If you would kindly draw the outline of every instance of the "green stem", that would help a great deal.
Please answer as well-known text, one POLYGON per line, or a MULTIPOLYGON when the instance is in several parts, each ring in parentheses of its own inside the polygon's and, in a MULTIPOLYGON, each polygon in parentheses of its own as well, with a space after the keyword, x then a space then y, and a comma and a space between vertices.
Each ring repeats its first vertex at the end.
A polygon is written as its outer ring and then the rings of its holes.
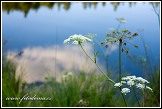
POLYGON ((99 67, 97 63, 95 63, 95 62, 86 52, 82 46, 83 45, 79 44, 81 47, 83 51, 90 60, 96 64, 94 65, 96 65, 101 72, 108 80, 114 84, 116 83, 106 75, 103 70, 99 67))
MULTIPOLYGON (((119 81, 121 81, 121 50, 122 44, 122 40, 120 40, 119 43, 119 81)), ((127 106, 125 98, 123 94, 124 93, 120 93, 122 94, 122 97, 126 106, 127 106)), ((120 90, 121 92, 121 87, 120 90)))
MULTIPOLYGON (((143 45, 146 57, 146 59, 147 59, 150 72, 151 74, 153 72, 152 67, 152 65, 148 54, 148 50, 146 46, 145 42, 141 35, 140 36, 141 40, 143 45)), ((150 76, 152 75, 148 74, 149 78, 150 78, 150 76)))
POLYGON ((144 88, 142 91, 143 95, 143 108, 144 106, 144 102, 145 102, 144 98, 145 98, 144 92, 144 88))
MULTIPOLYGON (((128 105, 127 104, 123 93, 121 93, 122 97, 124 101, 126 108, 128 105)), ((120 91, 121 92, 121 87, 119 87, 120 91)))
MULTIPOLYGON (((89 59, 93 62, 94 62, 95 64, 101 72, 108 80, 114 84, 116 83, 108 77, 104 72, 98 65, 97 63, 96 63, 95 62, 86 52, 82 46, 83 45, 79 44, 83 51, 89 59)), ((127 106, 127 104, 123 94, 122 92, 121 95, 122 93, 122 97, 124 101, 126 108, 127 106)), ((118 89, 120 89, 120 93, 121 92, 121 88, 118 89)))
POLYGON ((136 94, 134 86, 133 87, 133 91, 135 96, 138 103, 139 108, 140 106, 140 104, 136 94))
POLYGON ((121 23, 119 23, 117 29, 116 30, 118 31, 121 25, 121 23))
POLYGON ((107 75, 110 76, 109 72, 109 68, 108 59, 108 55, 105 56, 106 63, 106 67, 107 75))
MULTIPOLYGON (((106 61, 106 73, 109 78, 110 76, 109 70, 108 59, 108 54, 104 56, 106 61)), ((108 91, 110 88, 109 89, 110 86, 109 81, 108 83, 108 91)))
POLYGON ((119 81, 121 81, 121 52, 122 42, 120 40, 119 45, 119 81))

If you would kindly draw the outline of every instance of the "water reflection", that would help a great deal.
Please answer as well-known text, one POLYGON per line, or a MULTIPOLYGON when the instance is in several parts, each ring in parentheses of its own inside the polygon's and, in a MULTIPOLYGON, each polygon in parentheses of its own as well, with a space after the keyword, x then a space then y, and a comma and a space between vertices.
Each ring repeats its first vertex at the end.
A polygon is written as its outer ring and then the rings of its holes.
MULTIPOLYGON (((43 7, 48 7, 50 9, 54 8, 56 5, 59 11, 62 7, 65 10, 69 10, 71 6, 72 3, 75 3, 73 2, 2 2, 2 7, 3 11, 7 11, 8 15, 10 12, 11 11, 18 10, 23 12, 25 17, 26 17, 28 13, 31 9, 34 10, 38 10, 39 8, 45 6, 43 7)), ((89 8, 94 7, 95 10, 97 6, 97 5, 101 3, 103 7, 104 6, 105 6, 108 2, 82 2, 83 6, 84 10, 85 9, 89 8)), ((124 2, 109 2, 114 8, 114 10, 115 12, 122 3, 122 5, 126 3, 124 2)), ((137 3, 139 2, 125 2, 127 3, 129 4, 129 7, 131 7, 137 3)), ((160 2, 153 2, 157 8, 159 6, 160 2)), ((148 3, 151 4, 151 2, 148 3)))
MULTIPOLYGON (((23 77, 26 82, 31 83, 37 81, 43 81, 46 79, 44 78, 50 76, 54 77, 58 77, 55 79, 60 82, 62 73, 70 71, 77 73, 77 71, 83 70, 87 72, 85 73, 89 73, 91 72, 95 73, 97 70, 95 66, 91 61, 87 59, 86 55, 82 52, 79 46, 69 46, 69 45, 62 47, 63 46, 53 45, 55 46, 44 47, 40 47, 26 48, 19 52, 20 53, 14 52, 9 52, 7 56, 9 60, 10 59, 11 59, 17 63, 17 75, 19 75, 23 73, 23 77), (21 52, 21 55, 17 55, 20 54, 21 52)), ((93 48, 89 45, 85 45, 84 47, 92 57, 94 55, 91 53, 92 49, 93 48)), ((116 46, 115 46, 108 52, 112 53, 111 52, 116 50, 116 46)))
MULTIPOLYGON (((97 42, 103 41, 105 39, 105 35, 108 29, 117 25, 114 18, 120 17, 124 17, 128 22, 127 26, 123 26, 123 28, 127 28, 135 32, 139 29, 144 29, 145 31, 143 37, 145 37, 146 44, 150 47, 148 50, 152 50, 153 53, 151 63, 157 56, 156 62, 159 63, 159 53, 160 42, 159 31, 157 19, 153 9, 149 3, 145 4, 141 3, 130 3, 129 2, 130 6, 136 5, 136 7, 129 10, 128 3, 121 3, 111 2, 108 6, 106 2, 102 3, 105 7, 101 7, 101 3, 90 3, 86 2, 80 3, 74 3, 67 2, 66 7, 64 3, 6 3, 3 2, 3 10, 8 10, 8 12, 15 10, 23 11, 23 8, 27 10, 27 14, 30 11, 27 18, 21 17, 22 13, 18 12, 14 12, 9 15, 5 12, 3 12, 3 40, 7 39, 9 43, 7 45, 6 50, 17 50, 24 49, 17 56, 17 52, 12 52, 10 56, 14 58, 19 64, 18 70, 25 70, 26 74, 25 78, 29 82, 40 80, 44 80, 45 75, 57 75, 54 73, 77 69, 80 70, 88 68, 87 67, 85 59, 79 58, 86 55, 78 55, 83 53, 80 52, 74 54, 74 48, 61 47, 63 40, 67 38, 69 35, 76 34, 82 34, 93 33, 97 34, 96 41, 97 42), (36 13, 31 10, 38 10, 40 7, 47 7, 53 10, 49 11, 48 9, 42 8, 36 13), (38 46, 49 46, 54 44, 57 45, 57 54, 55 51, 56 46, 48 47, 35 47, 38 46), (124 5, 124 6, 117 8, 121 10, 114 12, 113 7, 114 6, 118 7, 120 5, 124 5), (69 12, 63 11, 60 12, 51 8, 59 9, 63 9, 70 10, 69 12), (96 10, 90 9, 86 10, 86 11, 82 9, 82 5, 85 9, 88 8, 97 8, 96 10), (80 60, 84 61, 84 64, 79 62, 80 60), (24 48, 29 46, 35 48, 24 48), (68 62, 69 58, 72 60, 68 62), (55 52, 57 55, 55 58, 55 52), (64 61, 66 57, 66 63, 64 61), (20 68, 23 66, 24 69, 20 68), (140 18, 136 17, 140 16, 140 18), (73 54, 75 58, 73 58, 73 54)), ((126 68, 123 67, 123 71, 126 71, 136 75, 141 71, 141 69, 132 65, 126 56, 123 60, 123 65, 126 68)), ((110 64, 109 65, 112 70, 116 69, 113 73, 119 72, 117 70, 118 55, 117 56, 117 51, 110 55, 108 60, 110 64)), ((138 52, 131 49, 131 53, 135 55, 140 55, 144 56, 143 46, 141 43, 140 37, 136 40, 133 40, 135 44, 137 41, 139 45, 138 52)), ((105 47, 104 53, 106 54, 110 54, 105 52, 108 51, 105 47)), ((106 65, 102 59, 102 65, 106 65)), ((60 74, 58 74, 57 78, 58 80, 60 74)), ((4 46, 5 44, 7 41, 4 41, 4 46)), ((92 65, 92 63, 89 64, 92 65)))

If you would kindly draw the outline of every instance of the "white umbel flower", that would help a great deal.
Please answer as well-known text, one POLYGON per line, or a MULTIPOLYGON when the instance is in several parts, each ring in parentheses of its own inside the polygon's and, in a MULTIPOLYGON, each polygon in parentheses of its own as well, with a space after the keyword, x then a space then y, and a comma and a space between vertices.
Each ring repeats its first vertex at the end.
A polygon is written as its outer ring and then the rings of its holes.
POLYGON ((137 77, 136 80, 144 84, 145 83, 150 83, 145 79, 144 79, 141 77, 137 77))
POLYGON ((121 81, 121 84, 125 84, 126 82, 125 81, 121 81))
MULTIPOLYGON (((153 90, 148 86, 146 85, 150 82, 148 81, 147 80, 142 78, 143 77, 129 76, 125 76, 127 77, 122 77, 120 82, 114 84, 114 87, 120 87, 125 86, 123 87, 127 86, 129 88, 133 86, 133 87, 136 86, 134 87, 142 90, 147 89, 153 92, 153 90)), ((128 90, 130 93, 130 88, 129 90, 124 88, 123 88, 121 92, 124 93, 125 90, 128 90)))
POLYGON ((70 42, 70 38, 69 38, 65 40, 64 39, 64 43, 69 43, 70 42))
POLYGON ((152 88, 151 88, 148 86, 146 86, 146 89, 148 89, 153 92, 152 88))
POLYGON ((129 80, 128 82, 127 80, 127 85, 131 87, 132 86, 135 84, 133 80, 129 80))
POLYGON ((85 102, 81 99, 81 101, 80 99, 78 103, 82 103, 85 102))
POLYGON ((125 81, 132 80, 133 80, 137 77, 135 76, 125 76, 127 77, 122 77, 122 80, 127 80, 125 81))
POLYGON ((125 94, 125 95, 130 92, 130 89, 128 88, 123 88, 121 91, 121 93, 125 94))
POLYGON ((78 45, 79 44, 78 41, 74 40, 72 44, 78 45))
POLYGON ((145 84, 138 83, 137 85, 136 83, 136 88, 143 89, 145 88, 145 84))
POLYGON ((79 45, 77 44, 85 43, 87 41, 91 42, 93 40, 80 34, 79 35, 75 34, 71 36, 69 38, 64 40, 64 43, 68 43, 72 42, 72 44, 79 45))
POLYGON ((114 87, 121 87, 123 85, 120 83, 115 83, 114 87))
POLYGON ((62 80, 66 81, 71 79, 73 77, 73 73, 71 72, 67 72, 63 74, 62 75, 62 80))

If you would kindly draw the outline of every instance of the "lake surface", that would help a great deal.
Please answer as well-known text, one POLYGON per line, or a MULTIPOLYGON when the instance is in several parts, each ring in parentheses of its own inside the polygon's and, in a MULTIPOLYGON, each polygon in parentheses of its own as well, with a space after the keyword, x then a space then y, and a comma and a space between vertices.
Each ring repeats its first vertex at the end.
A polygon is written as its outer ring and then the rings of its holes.
MULTIPOLYGON (((49 75, 62 76, 58 73, 68 71, 74 71, 78 69, 90 70, 89 67, 95 68, 95 66, 90 62, 87 63, 87 59, 79 47, 72 45, 68 44, 64 44, 63 41, 73 34, 82 34, 84 35, 89 33, 96 34, 95 41, 99 43, 105 39, 108 32, 111 32, 111 28, 117 28, 118 24, 116 18, 126 18, 127 23, 121 26, 121 29, 127 28, 132 32, 136 32, 140 35, 129 42, 134 43, 139 46, 137 50, 129 44, 130 54, 138 58, 142 57, 146 56, 143 44, 141 38, 143 38, 147 47, 149 57, 152 65, 156 65, 158 69, 160 61, 160 30, 158 18, 154 11, 153 6, 149 3, 143 3, 141 2, 130 5, 129 3, 120 3, 116 10, 116 6, 108 2, 104 4, 102 3, 97 3, 97 5, 92 5, 88 4, 86 9, 84 3, 77 3, 73 2, 67 8, 64 6, 55 5, 50 8, 45 6, 41 6, 37 9, 30 9, 26 14, 19 10, 13 9, 9 13, 4 9, 2 13, 2 41, 7 40, 7 45, 2 48, 12 55, 9 56, 13 58, 20 64, 19 70, 22 70, 22 66, 27 73, 25 79, 29 82, 41 80, 46 76, 48 76, 47 72, 50 72, 49 75), (18 52, 24 51, 21 57, 15 57, 18 52), (138 32, 142 30, 142 33, 138 32)), ((133 63, 123 52, 122 57, 122 71, 125 73, 129 73, 133 75, 142 76, 142 69, 141 65, 133 63)), ((109 54, 109 68, 114 72, 118 73, 118 45, 114 45, 108 53, 108 48, 102 47, 96 47, 99 51, 103 50, 104 52, 109 54)), ((105 69, 105 61, 101 53, 98 57, 98 61, 101 66, 105 69)), ((92 55, 93 47, 89 44, 84 46, 88 52, 92 55)))

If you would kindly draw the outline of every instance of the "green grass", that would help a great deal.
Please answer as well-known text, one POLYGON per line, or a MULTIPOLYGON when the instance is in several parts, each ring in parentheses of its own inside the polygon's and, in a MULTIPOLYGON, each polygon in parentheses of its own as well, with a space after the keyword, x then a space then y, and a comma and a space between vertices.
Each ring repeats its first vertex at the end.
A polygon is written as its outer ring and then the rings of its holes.
POLYGON ((147 93, 146 98, 145 96, 145 101, 147 101, 146 104, 146 106, 150 106, 151 108, 151 106, 155 107, 156 106, 160 106, 160 70, 156 70, 158 71, 155 71, 151 77, 150 82, 150 88, 151 86, 154 92, 152 93, 147 93))
MULTIPOLYGON (((16 66, 14 65, 16 64, 11 61, 7 61, 4 57, 3 59, 2 82, 2 106, 5 107, 17 107, 21 106, 26 107, 80 107, 84 106, 91 107, 123 107, 125 106, 122 98, 120 94, 118 89, 114 88, 111 83, 106 80, 104 76, 96 74, 97 73, 85 73, 85 71, 75 72, 74 71, 72 76, 69 76, 67 80, 62 80, 62 82, 57 82, 54 78, 48 77, 45 82, 41 85, 37 86, 32 86, 29 84, 24 84, 21 79, 21 76, 19 79, 15 79, 16 66), (19 105, 19 100, 6 100, 7 97, 18 97, 22 98, 25 94, 28 94, 32 98, 35 94, 37 98, 38 97, 49 97, 52 99, 50 100, 34 101, 31 100, 27 101, 22 101, 19 105), (78 102, 82 99, 84 102, 80 103, 78 102)), ((150 81, 150 86, 153 90, 155 92, 151 93, 146 91, 145 104, 145 106, 160 106, 160 71, 158 70, 154 72, 150 81)), ((134 96, 130 96, 133 94, 129 94, 126 96, 126 100, 128 104, 128 106, 134 106, 132 107, 138 106, 134 96)))
MULTIPOLYGON (((108 82, 107 81, 103 82, 104 81, 102 76, 97 76, 96 74, 92 74, 86 75, 85 73, 81 72, 77 75, 72 76, 74 77, 69 77, 70 79, 66 81, 62 81, 62 83, 56 82, 54 78, 51 78, 45 83, 41 86, 27 89, 27 92, 30 92, 30 96, 31 95, 37 94, 37 96, 49 97, 53 100, 49 101, 45 101, 38 103, 39 101, 22 101, 25 102, 30 102, 29 106, 57 106, 61 107, 86 106, 113 106, 113 102, 111 100, 114 94, 115 94, 115 90, 114 89, 110 90, 108 90, 107 84, 104 84, 108 82), (81 100, 81 99, 87 102, 88 103, 82 104, 77 103, 81 100)), ((23 103, 25 104, 19 104, 22 106, 27 103, 23 103)))
POLYGON ((20 79, 16 80, 15 76, 16 74, 15 75, 16 71, 16 68, 13 62, 10 61, 5 59, 6 58, 3 58, 4 62, 3 60, 2 71, 2 99, 4 102, 3 101, 2 106, 18 106, 17 103, 17 101, 12 101, 8 100, 7 102, 6 98, 9 97, 14 97, 19 96, 20 92, 19 93, 20 79))

